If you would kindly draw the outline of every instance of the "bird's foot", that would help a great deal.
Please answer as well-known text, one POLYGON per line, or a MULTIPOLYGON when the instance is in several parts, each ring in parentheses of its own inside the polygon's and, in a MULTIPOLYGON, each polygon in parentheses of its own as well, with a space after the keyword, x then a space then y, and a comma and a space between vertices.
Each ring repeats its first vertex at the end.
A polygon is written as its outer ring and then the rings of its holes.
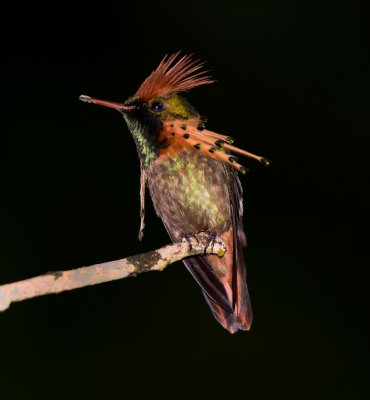
POLYGON ((187 242, 189 245, 189 250, 191 251, 193 247, 194 239, 195 239, 198 245, 200 242, 205 243, 204 248, 204 254, 206 254, 209 247, 211 246, 212 251, 217 239, 217 234, 214 232, 207 232, 203 231, 201 232, 193 233, 189 233, 185 234, 182 236, 182 240, 187 242))
POLYGON ((192 249, 192 243, 191 239, 194 238, 197 242, 199 245, 199 240, 196 235, 195 233, 188 233, 183 235, 182 240, 187 242, 189 245, 189 251, 193 250, 192 249))
POLYGON ((207 236, 207 238, 204 250, 204 254, 206 254, 209 247, 210 245, 213 253, 214 246, 217 238, 217 234, 214 232, 205 232, 207 236))

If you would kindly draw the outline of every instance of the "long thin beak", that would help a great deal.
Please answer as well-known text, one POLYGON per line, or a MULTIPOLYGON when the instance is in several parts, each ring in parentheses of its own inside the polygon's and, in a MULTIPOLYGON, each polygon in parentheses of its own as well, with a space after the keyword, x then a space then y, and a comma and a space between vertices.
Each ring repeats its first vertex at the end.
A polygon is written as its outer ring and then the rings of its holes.
POLYGON ((91 103, 111 108, 115 109, 119 111, 124 112, 132 110, 135 107, 131 106, 127 106, 123 104, 114 102, 96 99, 89 96, 84 95, 80 95, 78 99, 84 102, 91 103))

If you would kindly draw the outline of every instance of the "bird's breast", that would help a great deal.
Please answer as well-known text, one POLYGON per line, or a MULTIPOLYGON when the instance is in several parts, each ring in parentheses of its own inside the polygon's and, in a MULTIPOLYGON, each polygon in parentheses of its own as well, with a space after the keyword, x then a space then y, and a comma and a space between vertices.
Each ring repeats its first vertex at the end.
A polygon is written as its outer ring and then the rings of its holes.
POLYGON ((209 231, 220 234, 228 230, 231 224, 229 188, 226 172, 222 163, 191 150, 184 150, 176 155, 166 158, 162 157, 151 164, 148 170, 148 184, 155 210, 170 232, 177 240, 187 233, 195 233, 201 231, 209 231))

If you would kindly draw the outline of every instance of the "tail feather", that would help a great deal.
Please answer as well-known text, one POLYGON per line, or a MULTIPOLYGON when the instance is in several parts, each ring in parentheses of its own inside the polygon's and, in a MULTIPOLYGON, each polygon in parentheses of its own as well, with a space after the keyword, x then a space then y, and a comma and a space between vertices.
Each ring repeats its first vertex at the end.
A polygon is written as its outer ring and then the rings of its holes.
POLYGON ((200 284, 203 293, 207 301, 216 320, 226 329, 230 332, 234 333, 239 330, 249 330, 252 322, 252 310, 246 280, 246 271, 242 249, 241 245, 239 240, 234 240, 234 230, 232 228, 227 232, 220 236, 225 243, 227 248, 226 254, 221 258, 215 255, 211 255, 192 257, 184 260, 184 263, 193 276, 197 275, 200 269, 204 269, 206 265, 208 270, 214 271, 214 279, 218 281, 224 289, 223 293, 226 291, 229 307, 225 307, 224 303, 220 303, 213 293, 209 294, 208 287, 204 285, 200 284), (203 262, 198 262, 200 258, 203 262))
MULTIPOLYGON (((246 270, 242 248, 242 246, 246 246, 246 238, 243 231, 242 220, 243 211, 242 194, 242 186, 235 172, 232 172, 230 186, 231 220, 231 226, 229 230, 225 232, 220 236, 226 246, 227 251, 223 257, 219 257, 214 254, 190 257, 182 261, 200 286, 214 316, 219 323, 232 334, 239 330, 249 330, 251 326, 253 317, 250 299, 246 281, 246 270)), ((165 226, 173 242, 174 237, 165 224, 165 226)))
POLYGON ((216 320, 226 329, 231 333, 235 333, 239 330, 249 330, 252 324, 253 316, 249 294, 248 288, 246 282, 246 270, 243 257, 241 252, 242 250, 240 246, 241 257, 238 258, 236 266, 236 275, 234 275, 235 297, 235 303, 233 312, 229 312, 222 308, 215 302, 203 291, 204 296, 216 320))

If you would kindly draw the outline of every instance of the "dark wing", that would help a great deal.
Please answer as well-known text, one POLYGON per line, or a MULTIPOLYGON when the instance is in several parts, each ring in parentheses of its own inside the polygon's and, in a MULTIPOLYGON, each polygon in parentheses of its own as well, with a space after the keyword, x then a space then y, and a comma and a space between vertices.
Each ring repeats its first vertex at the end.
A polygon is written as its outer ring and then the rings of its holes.
MULTIPOLYGON (((193 257, 189 257, 183 261, 185 265, 203 291, 211 299, 226 311, 229 312, 233 312, 232 304, 231 303, 226 290, 224 286, 217 277, 212 264, 206 258, 210 256, 195 256, 193 257)), ((174 239, 166 226, 165 226, 170 237, 174 242, 174 239)))
POLYGON ((216 319, 227 329, 232 333, 238 330, 249 330, 253 319, 252 310, 246 280, 246 270, 243 253, 242 246, 246 246, 246 238, 244 233, 242 224, 243 208, 243 192, 241 184, 236 172, 232 170, 230 184, 230 197, 232 217, 232 238, 233 242, 232 269, 232 288, 233 308, 233 312, 228 312, 221 307, 204 293, 206 299, 216 319))
POLYGON ((230 180, 229 190, 230 194, 231 215, 232 219, 232 226, 229 231, 224 233, 221 237, 232 254, 226 252, 225 256, 221 258, 214 255, 204 255, 186 258, 183 262, 189 271, 200 286, 205 297, 216 319, 227 329, 232 333, 240 329, 249 330, 252 320, 252 313, 248 290, 246 283, 246 271, 242 247, 246 245, 246 238, 244 233, 242 224, 243 208, 243 192, 241 184, 236 171, 227 167, 230 180), (224 277, 217 276, 216 272, 219 268, 220 264, 229 271, 224 277))

